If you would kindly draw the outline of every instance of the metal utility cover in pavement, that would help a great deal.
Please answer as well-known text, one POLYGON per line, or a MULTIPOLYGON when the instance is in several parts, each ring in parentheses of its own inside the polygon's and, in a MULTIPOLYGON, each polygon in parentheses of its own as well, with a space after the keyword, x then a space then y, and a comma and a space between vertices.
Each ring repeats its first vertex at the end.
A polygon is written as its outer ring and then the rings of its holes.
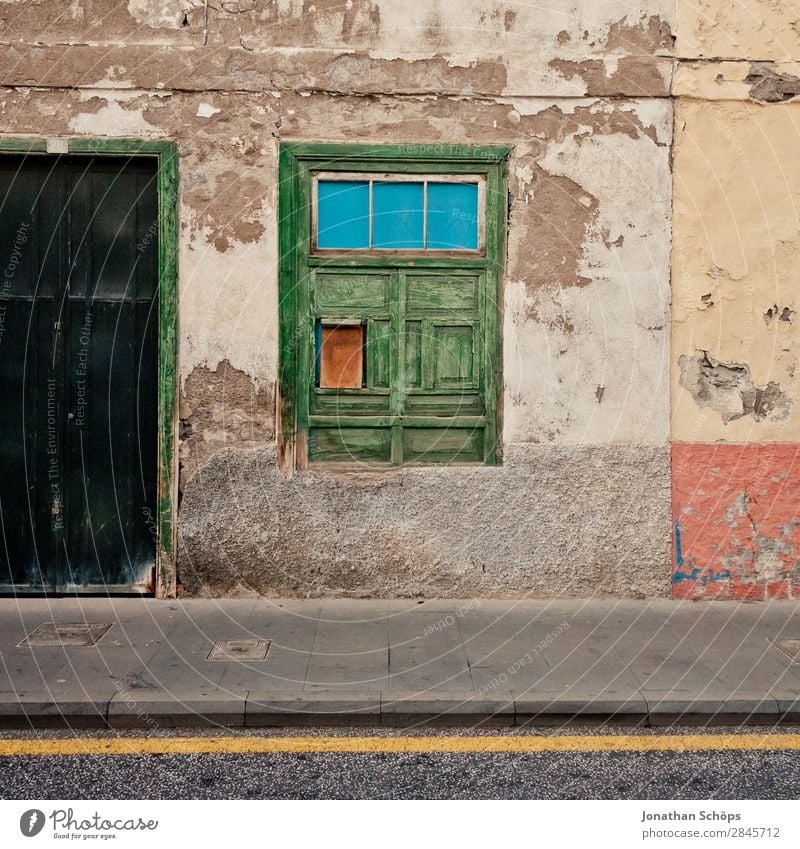
POLYGON ((779 649, 793 661, 800 663, 800 639, 777 639, 779 640, 770 639, 770 642, 779 649))
POLYGON ((59 624, 48 622, 40 625, 20 643, 18 647, 57 646, 93 646, 97 644, 112 626, 113 623, 89 623, 59 624))
POLYGON ((265 641, 250 639, 243 639, 239 640, 224 640, 216 641, 207 657, 208 661, 219 661, 242 660, 260 661, 266 659, 271 641, 265 641))

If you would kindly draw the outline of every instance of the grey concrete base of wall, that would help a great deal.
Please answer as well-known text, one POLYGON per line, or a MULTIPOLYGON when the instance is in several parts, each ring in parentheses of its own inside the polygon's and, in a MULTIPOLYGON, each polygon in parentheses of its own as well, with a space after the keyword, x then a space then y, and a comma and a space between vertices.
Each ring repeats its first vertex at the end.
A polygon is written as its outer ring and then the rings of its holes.
POLYGON ((229 449, 216 453, 185 487, 179 515, 179 579, 191 594, 321 597, 545 597, 568 596, 663 597, 669 594, 671 525, 668 447, 506 445, 504 466, 496 467, 424 467, 385 472, 310 470, 285 481, 278 470, 274 447, 251 450, 229 449))

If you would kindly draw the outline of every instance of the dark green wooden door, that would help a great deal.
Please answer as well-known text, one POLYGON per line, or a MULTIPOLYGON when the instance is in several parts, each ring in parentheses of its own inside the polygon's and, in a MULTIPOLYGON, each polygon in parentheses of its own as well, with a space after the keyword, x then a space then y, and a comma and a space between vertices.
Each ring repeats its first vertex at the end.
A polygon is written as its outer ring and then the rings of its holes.
POLYGON ((126 592, 147 590, 155 561, 155 515, 157 456, 157 198, 155 161, 102 157, 5 156, 0 157, 0 257, 3 263, 0 281, 0 465, 0 517, 1 521, 0 588, 5 591, 126 592))

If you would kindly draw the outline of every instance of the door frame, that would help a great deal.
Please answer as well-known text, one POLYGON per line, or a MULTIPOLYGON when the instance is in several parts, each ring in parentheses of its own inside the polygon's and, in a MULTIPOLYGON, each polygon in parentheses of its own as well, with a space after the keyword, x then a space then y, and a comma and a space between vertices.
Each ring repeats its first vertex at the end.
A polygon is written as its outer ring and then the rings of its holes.
POLYGON ((157 160, 158 233, 158 410, 157 414, 158 444, 157 494, 155 523, 156 557, 154 586, 147 588, 159 598, 175 598, 176 588, 177 464, 177 390, 178 368, 177 353, 178 291, 178 147, 174 141, 127 138, 45 137, 36 138, 0 136, 0 154, 112 156, 125 157, 151 157, 157 160))

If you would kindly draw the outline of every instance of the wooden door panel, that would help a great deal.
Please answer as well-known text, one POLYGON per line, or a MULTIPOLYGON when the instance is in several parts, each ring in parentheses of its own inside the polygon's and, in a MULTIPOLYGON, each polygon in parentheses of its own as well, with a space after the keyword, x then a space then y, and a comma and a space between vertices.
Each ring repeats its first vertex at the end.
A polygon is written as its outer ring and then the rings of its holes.
POLYGON ((315 460, 345 462, 389 462, 391 458, 391 432, 389 428, 349 427, 332 426, 334 427, 311 427, 309 433, 309 460, 315 460))
POLYGON ((332 315, 339 317, 358 311, 372 314, 376 312, 385 315, 388 319, 390 292, 390 276, 386 274, 320 272, 314 274, 314 306, 321 317, 332 315))
POLYGON ((466 462, 478 462, 483 459, 484 443, 484 432, 482 427, 464 428, 448 425, 434 428, 414 427, 404 428, 403 435, 404 460, 408 463, 423 462, 427 463, 466 462))
POLYGON ((0 513, 2 517, 2 545, 0 549, 0 584, 23 584, 40 587, 44 582, 39 563, 53 564, 60 539, 63 469, 60 462, 60 452, 63 435, 63 411, 61 405, 59 376, 52 368, 52 358, 55 341, 55 304, 52 298, 33 301, 16 300, 5 304, 0 345, 0 382, 4 400, 0 407, 0 513))
POLYGON ((426 276, 409 275, 407 279, 407 311, 409 315, 415 316, 419 314, 433 315, 457 313, 473 313, 477 310, 479 302, 479 278, 473 275, 451 276, 446 277, 430 275, 426 276))
POLYGON ((440 392, 409 392, 405 399, 405 411, 408 416, 425 416, 429 415, 446 416, 474 416, 483 414, 483 406, 479 391, 449 392, 440 392))
POLYGON ((392 353, 394 343, 390 320, 369 319, 366 330, 367 388, 389 388, 391 379, 392 353))
POLYGON ((466 388, 475 386, 477 376, 475 372, 476 363, 475 336, 474 328, 469 325, 458 325, 454 326, 438 325, 434 327, 434 388, 439 389, 457 386, 466 388))
POLYGON ((5 470, 0 495, 4 541, 0 584, 42 590, 123 589, 144 582, 155 562, 155 542, 147 521, 155 513, 157 382, 157 263, 155 163, 106 158, 6 156, 0 159, 0 198, 6 189, 0 224, 0 235, 13 235, 25 215, 29 223, 28 254, 16 265, 17 279, 5 294, 6 321, 0 341, 0 373, 6 403, 2 407, 0 454, 5 470))

